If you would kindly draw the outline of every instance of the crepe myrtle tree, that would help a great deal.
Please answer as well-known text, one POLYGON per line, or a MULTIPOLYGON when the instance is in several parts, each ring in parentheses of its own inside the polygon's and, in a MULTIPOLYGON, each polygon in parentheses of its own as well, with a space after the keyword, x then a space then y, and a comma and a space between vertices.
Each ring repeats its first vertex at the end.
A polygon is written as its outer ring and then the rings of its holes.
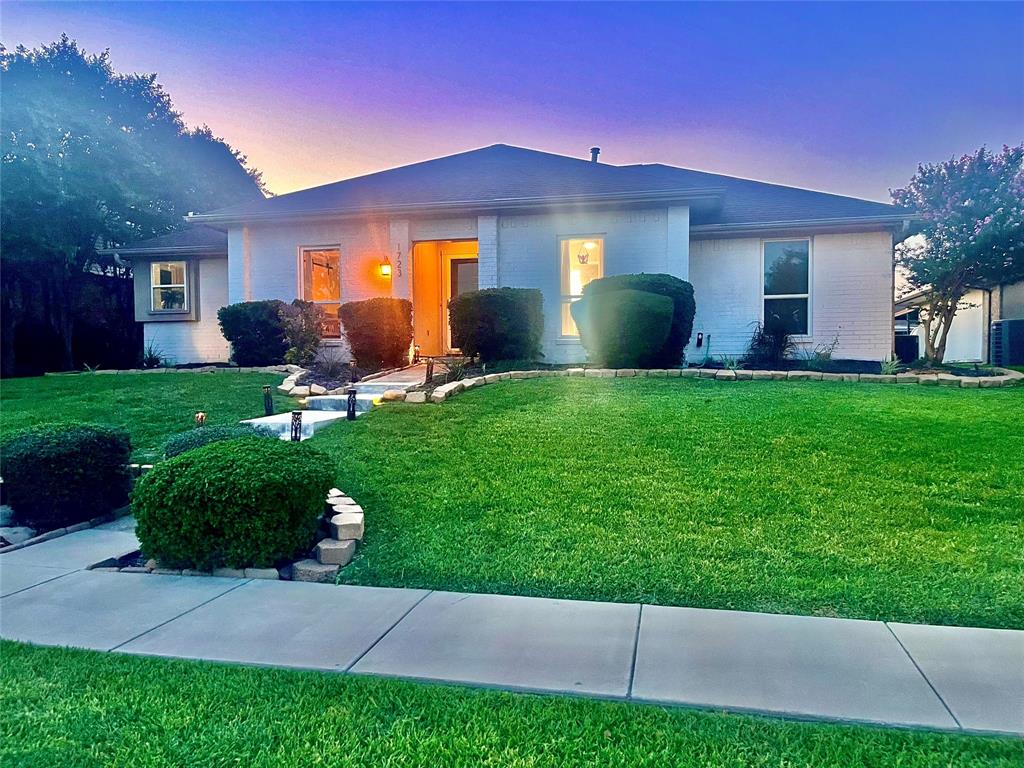
POLYGON ((896 260, 907 281, 907 292, 924 292, 920 316, 924 332, 924 352, 927 359, 936 362, 943 360, 948 332, 957 310, 966 306, 964 297, 971 288, 987 288, 1024 279, 1024 227, 1022 213, 1024 206, 1024 145, 1012 147, 1005 146, 998 155, 983 147, 975 152, 937 164, 921 165, 907 187, 890 191, 894 203, 917 211, 921 218, 920 237, 911 238, 896 246, 896 260))

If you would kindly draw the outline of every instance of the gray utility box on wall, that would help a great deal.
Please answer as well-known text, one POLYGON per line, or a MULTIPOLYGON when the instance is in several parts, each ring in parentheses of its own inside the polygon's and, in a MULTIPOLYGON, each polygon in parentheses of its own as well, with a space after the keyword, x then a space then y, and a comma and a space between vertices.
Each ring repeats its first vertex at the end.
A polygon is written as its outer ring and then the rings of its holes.
POLYGON ((990 342, 990 364, 997 366, 1024 365, 1024 319, 1007 319, 991 323, 990 342))

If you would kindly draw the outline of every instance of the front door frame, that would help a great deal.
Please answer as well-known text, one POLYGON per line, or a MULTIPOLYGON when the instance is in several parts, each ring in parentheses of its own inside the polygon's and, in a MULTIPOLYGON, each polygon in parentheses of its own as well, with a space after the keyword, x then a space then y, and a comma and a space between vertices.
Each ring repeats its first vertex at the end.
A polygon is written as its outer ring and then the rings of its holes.
POLYGON ((452 344, 447 304, 451 297, 451 261, 462 260, 479 260, 479 237, 463 237, 461 238, 436 238, 412 241, 410 249, 412 266, 410 285, 414 316, 417 311, 417 299, 415 291, 416 245, 430 243, 435 244, 439 247, 438 262, 439 273, 437 282, 439 293, 439 320, 442 331, 441 355, 456 351, 452 344), (443 244, 465 242, 478 244, 474 254, 444 254, 443 244))

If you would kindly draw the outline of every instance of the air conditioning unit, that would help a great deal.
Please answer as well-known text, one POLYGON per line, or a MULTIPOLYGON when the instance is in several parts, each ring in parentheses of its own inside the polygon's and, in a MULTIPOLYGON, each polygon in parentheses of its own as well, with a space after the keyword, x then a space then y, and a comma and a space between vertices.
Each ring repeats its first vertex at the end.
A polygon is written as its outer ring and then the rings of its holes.
POLYGON ((992 365, 1003 367, 1010 366, 1024 365, 1024 319, 1009 319, 992 322, 990 332, 990 355, 989 360, 992 365))

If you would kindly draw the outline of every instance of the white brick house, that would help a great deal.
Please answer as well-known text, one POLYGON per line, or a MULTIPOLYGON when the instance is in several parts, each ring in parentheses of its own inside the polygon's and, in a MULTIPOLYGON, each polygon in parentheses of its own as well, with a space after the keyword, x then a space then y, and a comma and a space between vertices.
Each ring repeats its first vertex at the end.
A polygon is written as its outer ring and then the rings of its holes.
POLYGON ((756 323, 770 313, 786 318, 799 342, 811 346, 838 341, 835 357, 878 360, 891 356, 893 332, 893 243, 906 229, 909 214, 891 205, 660 165, 617 166, 502 145, 496 145, 189 218, 222 234, 222 255, 192 255, 135 247, 134 256, 165 267, 136 270, 138 319, 146 323, 146 338, 179 362, 224 360, 228 352, 217 327, 216 304, 271 298, 315 300, 335 314, 340 303, 377 296, 407 297, 413 303, 416 342, 424 354, 443 354, 451 348, 445 308, 450 297, 464 290, 502 286, 539 288, 543 294, 545 313, 544 355, 552 363, 586 359, 567 308, 591 278, 620 273, 668 273, 692 282, 698 308, 687 359, 743 354, 756 323))

